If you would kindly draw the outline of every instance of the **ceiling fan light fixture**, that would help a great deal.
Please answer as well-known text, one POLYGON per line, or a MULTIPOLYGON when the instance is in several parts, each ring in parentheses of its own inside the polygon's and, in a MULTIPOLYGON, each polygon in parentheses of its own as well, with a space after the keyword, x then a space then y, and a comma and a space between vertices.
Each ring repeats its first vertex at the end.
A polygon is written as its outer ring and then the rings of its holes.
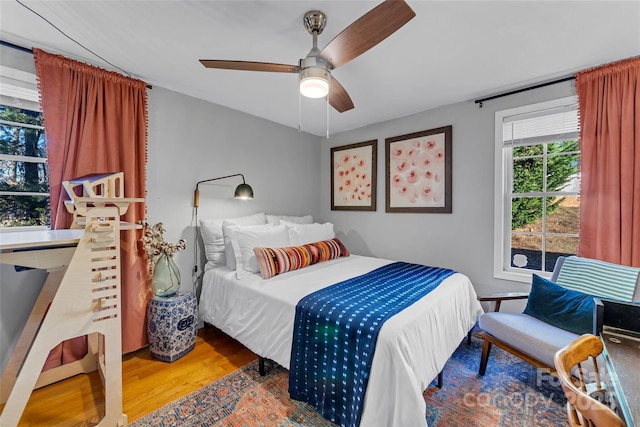
POLYGON ((303 96, 311 98, 321 98, 327 96, 329 89, 329 83, 330 75, 329 71, 321 67, 309 67, 301 70, 299 76, 299 82, 300 92, 303 96))
POLYGON ((226 60, 213 60, 201 59, 200 62, 207 68, 299 74, 299 101, 302 95, 312 98, 326 97, 327 105, 340 113, 354 109, 354 104, 344 87, 331 74, 333 70, 355 59, 375 46, 397 31, 416 15, 409 5, 403 0, 384 0, 348 26, 321 49, 318 48, 318 37, 323 31, 327 22, 327 17, 322 11, 312 10, 304 14, 303 26, 312 37, 312 48, 305 58, 300 59, 298 65, 293 65, 265 62, 226 60))

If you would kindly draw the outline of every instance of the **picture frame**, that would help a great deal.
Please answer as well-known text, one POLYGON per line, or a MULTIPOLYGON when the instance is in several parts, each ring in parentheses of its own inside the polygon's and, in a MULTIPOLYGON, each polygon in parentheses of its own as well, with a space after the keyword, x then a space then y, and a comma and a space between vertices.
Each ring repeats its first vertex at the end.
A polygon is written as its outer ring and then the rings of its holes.
POLYGON ((377 183, 377 140, 368 141, 331 148, 331 210, 360 211, 375 211, 377 207, 376 203, 377 183))
POLYGON ((452 213, 452 125, 432 129, 398 136, 385 139, 386 199, 385 207, 387 213, 452 213))

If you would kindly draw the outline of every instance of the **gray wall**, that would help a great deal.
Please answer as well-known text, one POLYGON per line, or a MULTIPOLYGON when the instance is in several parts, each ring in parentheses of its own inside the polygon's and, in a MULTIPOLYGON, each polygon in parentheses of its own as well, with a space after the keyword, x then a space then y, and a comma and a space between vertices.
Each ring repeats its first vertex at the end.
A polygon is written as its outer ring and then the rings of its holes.
POLYGON ((454 104, 340 134, 323 141, 321 157, 321 216, 334 223, 338 234, 352 252, 395 260, 448 267, 467 274, 474 284, 478 293, 527 290, 529 285, 493 279, 494 153, 494 120, 496 111, 576 94, 572 81, 485 102, 482 109, 472 101, 454 104), (385 213, 385 138, 441 127, 452 124, 453 193, 451 214, 385 213), (378 139, 377 198, 377 212, 330 211, 330 147, 378 139))
POLYGON ((30 270, 16 273, 13 266, 0 264, 0 369, 3 370, 16 343, 24 325, 38 296, 46 278, 46 273, 41 270, 30 270))
MULTIPOLYGON (((254 189, 254 200, 246 201, 233 199, 234 189, 243 181, 239 176, 200 185, 200 206, 198 210, 198 219, 234 217, 262 211, 274 214, 314 214, 319 210, 320 138, 233 110, 160 88, 149 91, 149 118, 147 180, 147 201, 148 219, 151 224, 162 221, 166 229, 165 239, 171 243, 183 238, 187 240, 187 249, 173 256, 182 272, 182 290, 193 290, 196 276, 192 274, 194 265, 195 213, 193 202, 195 186, 198 181, 239 173, 243 174, 247 183, 254 189)), ((199 246, 199 257, 204 252, 199 246)))
MULTIPOLYGON (((183 290, 194 290, 195 277, 192 273, 194 265, 194 227, 193 192, 197 181, 241 172, 254 190, 255 198, 251 201, 233 200, 233 193, 241 178, 232 178, 201 186, 199 217, 222 218, 264 211, 269 213, 314 214, 319 210, 320 138, 267 121, 155 86, 148 94, 148 108, 147 219, 152 224, 162 221, 166 229, 165 240, 174 242, 181 238, 187 239, 187 249, 176 254, 175 259, 181 271, 183 290)), ((4 368, 45 279, 45 272, 34 270, 16 273, 12 266, 0 265, 0 370, 4 368)))

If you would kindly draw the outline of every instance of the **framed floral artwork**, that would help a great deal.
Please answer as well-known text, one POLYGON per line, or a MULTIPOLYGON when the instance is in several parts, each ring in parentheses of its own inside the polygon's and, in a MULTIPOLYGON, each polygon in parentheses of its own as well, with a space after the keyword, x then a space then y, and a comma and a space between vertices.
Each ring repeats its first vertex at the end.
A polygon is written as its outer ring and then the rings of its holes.
POLYGON ((376 211, 376 181, 377 159, 377 140, 364 142, 331 148, 331 210, 376 211))
POLYGON ((386 139, 386 212, 395 213, 452 213, 452 125, 439 128, 394 137, 386 139))

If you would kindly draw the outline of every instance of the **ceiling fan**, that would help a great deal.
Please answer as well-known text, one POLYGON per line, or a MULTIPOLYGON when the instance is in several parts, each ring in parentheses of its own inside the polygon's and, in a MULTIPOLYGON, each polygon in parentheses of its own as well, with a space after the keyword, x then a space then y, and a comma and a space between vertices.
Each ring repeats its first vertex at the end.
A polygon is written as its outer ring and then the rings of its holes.
POLYGON ((307 12, 303 19, 304 26, 313 38, 313 47, 305 58, 299 60, 299 65, 291 65, 274 63, 227 60, 199 60, 203 65, 208 68, 252 71, 294 73, 299 74, 300 94, 312 98, 320 98, 328 95, 328 103, 340 113, 354 108, 354 104, 345 89, 331 74, 332 70, 354 59, 384 40, 399 29, 416 15, 404 0, 386 0, 347 27, 321 50, 317 46, 317 38, 324 30, 327 19, 323 12, 316 10, 307 12))

